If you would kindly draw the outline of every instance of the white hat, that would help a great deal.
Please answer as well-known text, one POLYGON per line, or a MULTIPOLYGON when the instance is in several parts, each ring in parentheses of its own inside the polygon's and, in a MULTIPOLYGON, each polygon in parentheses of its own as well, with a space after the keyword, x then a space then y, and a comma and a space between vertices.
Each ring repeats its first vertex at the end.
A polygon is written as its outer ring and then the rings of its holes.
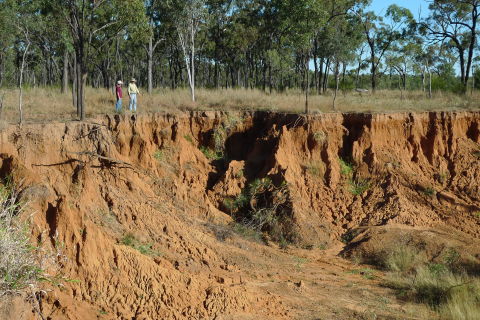
POLYGON ((136 82, 136 80, 137 79, 133 78, 129 81, 132 82, 136 82))
POLYGON ((118 81, 117 82, 118 85, 120 85, 124 83, 120 80, 118 81))

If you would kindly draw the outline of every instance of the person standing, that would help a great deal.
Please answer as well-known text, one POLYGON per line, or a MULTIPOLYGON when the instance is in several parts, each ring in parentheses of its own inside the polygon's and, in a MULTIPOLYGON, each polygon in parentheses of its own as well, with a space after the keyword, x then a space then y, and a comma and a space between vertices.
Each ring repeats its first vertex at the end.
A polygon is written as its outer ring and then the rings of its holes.
POLYGON ((130 99, 129 110, 135 112, 136 112, 137 106, 137 95, 141 94, 140 93, 137 87, 135 78, 133 78, 130 82, 128 88, 128 92, 130 99))
POLYGON ((123 93, 122 88, 123 82, 120 80, 118 80, 116 86, 116 98, 115 111, 118 113, 120 113, 122 109, 122 103, 123 93))

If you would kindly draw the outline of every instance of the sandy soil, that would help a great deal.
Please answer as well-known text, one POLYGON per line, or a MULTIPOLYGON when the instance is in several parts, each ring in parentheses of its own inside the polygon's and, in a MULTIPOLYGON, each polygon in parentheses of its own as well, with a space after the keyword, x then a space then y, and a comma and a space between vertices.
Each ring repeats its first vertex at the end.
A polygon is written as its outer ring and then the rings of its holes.
MULTIPOLYGON (((64 289, 54 288, 41 300, 44 319, 426 319, 435 317, 426 308, 399 300, 391 290, 381 286, 383 274, 345 258, 356 252, 367 252, 390 241, 424 241, 432 253, 453 247, 478 260, 480 229, 480 112, 367 114, 336 114, 305 116, 257 112, 251 113, 194 112, 174 115, 106 116, 85 122, 55 123, 9 127, 0 132, 0 177, 10 176, 22 188, 22 194, 34 211, 31 237, 61 251, 67 258, 60 269, 67 277, 78 281, 66 283, 64 289), (234 230, 232 218, 225 206, 225 198, 235 198, 256 179, 267 177, 277 186, 286 185, 284 209, 280 227, 287 231, 293 243, 286 246, 275 242, 266 234, 257 237, 234 230), (223 150, 225 160, 207 158, 200 148, 223 150), (339 159, 354 164, 349 172, 339 159)), ((3 303, 3 315, 26 319, 34 317, 27 305, 17 299, 3 303)))

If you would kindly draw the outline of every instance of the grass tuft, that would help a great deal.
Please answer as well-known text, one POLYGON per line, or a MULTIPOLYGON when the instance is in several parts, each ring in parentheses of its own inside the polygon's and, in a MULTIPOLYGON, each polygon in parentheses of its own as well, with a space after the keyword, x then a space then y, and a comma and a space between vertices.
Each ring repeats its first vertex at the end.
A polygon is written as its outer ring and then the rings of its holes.
POLYGON ((134 234, 128 233, 120 240, 121 244, 132 247, 141 253, 145 255, 152 256, 160 256, 161 254, 153 249, 153 244, 149 243, 144 243, 135 238, 134 234))
POLYGON ((354 170, 353 171, 354 165, 349 162, 341 158, 339 158, 340 170, 341 174, 345 176, 350 176, 352 175, 354 170))

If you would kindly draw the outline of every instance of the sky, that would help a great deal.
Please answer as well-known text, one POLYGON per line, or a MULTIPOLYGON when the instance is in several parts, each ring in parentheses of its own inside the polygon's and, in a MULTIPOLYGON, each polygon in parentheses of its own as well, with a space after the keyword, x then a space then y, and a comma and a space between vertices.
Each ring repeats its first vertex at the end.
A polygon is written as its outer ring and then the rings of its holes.
POLYGON ((410 9, 410 10, 416 19, 419 14, 419 10, 421 10, 422 17, 426 15, 428 10, 428 5, 427 1, 423 0, 373 0, 372 2, 371 9, 377 13, 377 15, 384 15, 389 5, 393 4, 410 9))

